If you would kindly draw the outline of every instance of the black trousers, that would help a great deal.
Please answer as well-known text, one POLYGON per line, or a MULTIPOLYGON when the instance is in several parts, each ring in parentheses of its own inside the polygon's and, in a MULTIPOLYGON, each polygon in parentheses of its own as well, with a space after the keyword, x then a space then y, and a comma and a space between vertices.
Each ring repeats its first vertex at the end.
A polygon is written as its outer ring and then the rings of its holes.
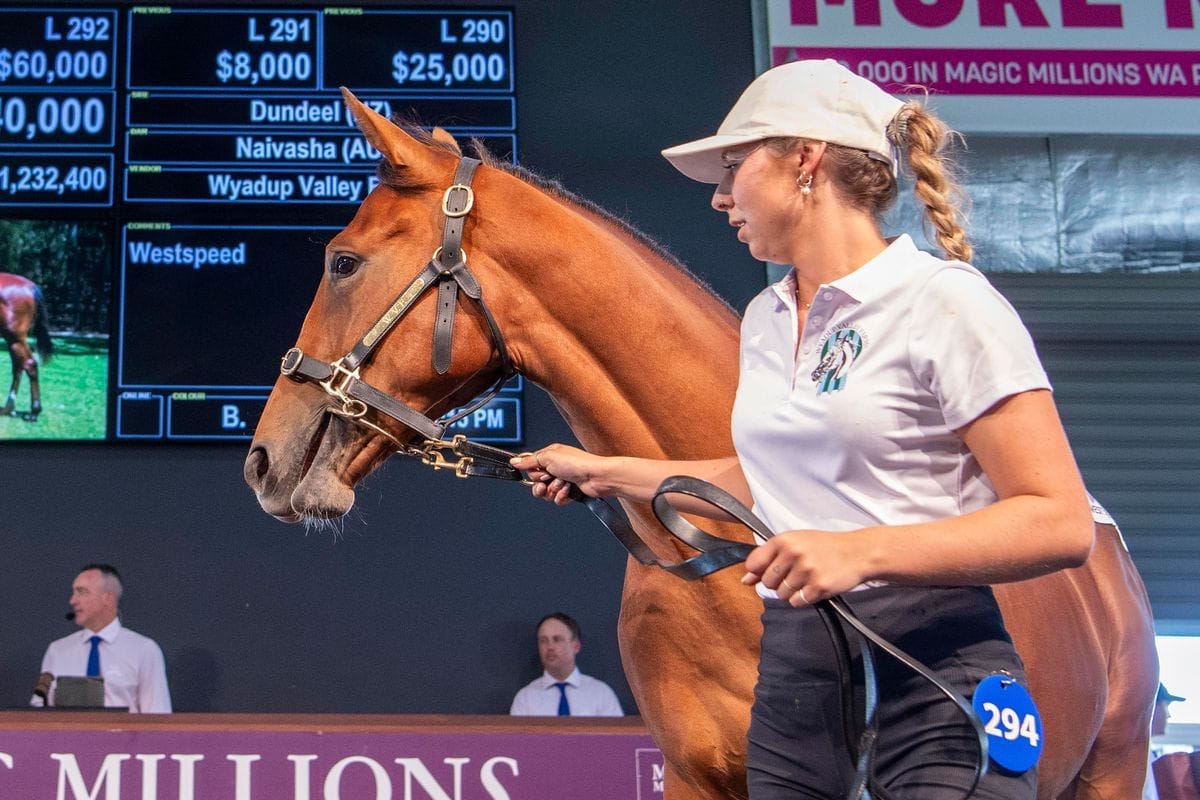
MULTIPOLYGON (((748 775, 751 800, 843 800, 851 789, 855 770, 844 735, 841 687, 829 634, 817 613, 809 607, 797 609, 782 601, 768 600, 762 617, 764 628, 759 673, 749 734, 748 775)), ((1003 669, 1024 682, 1024 669, 1004 626, 990 587, 894 587, 888 586, 847 593, 843 598, 865 624, 924 664, 969 701, 979 680, 1003 669)), ((976 738, 959 710, 926 681, 885 654, 875 652, 879 694, 879 738, 875 753, 875 775, 886 790, 872 796, 900 800, 961 800, 970 784, 978 757, 976 738)), ((972 796, 976 800, 1032 800, 1036 793, 1036 770, 1013 776, 992 765, 972 796)), ((862 726, 863 686, 857 635, 845 625, 851 644, 856 729, 862 726)))

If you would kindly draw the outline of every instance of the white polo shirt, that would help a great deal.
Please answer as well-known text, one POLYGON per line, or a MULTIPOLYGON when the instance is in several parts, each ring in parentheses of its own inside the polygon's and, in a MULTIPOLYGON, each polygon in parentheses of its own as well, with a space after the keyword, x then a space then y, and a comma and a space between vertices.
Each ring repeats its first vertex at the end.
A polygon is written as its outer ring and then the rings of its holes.
POLYGON ((799 341, 794 272, 761 292, 749 305, 742 324, 740 378, 732 419, 733 440, 759 515, 773 531, 808 529, 843 531, 869 526, 917 523, 968 513, 995 501, 996 495, 973 455, 955 432, 1005 397, 1050 386, 1030 336, 1013 308, 976 269, 964 263, 943 261, 918 250, 907 235, 896 238, 884 252, 854 272, 817 289, 799 341))

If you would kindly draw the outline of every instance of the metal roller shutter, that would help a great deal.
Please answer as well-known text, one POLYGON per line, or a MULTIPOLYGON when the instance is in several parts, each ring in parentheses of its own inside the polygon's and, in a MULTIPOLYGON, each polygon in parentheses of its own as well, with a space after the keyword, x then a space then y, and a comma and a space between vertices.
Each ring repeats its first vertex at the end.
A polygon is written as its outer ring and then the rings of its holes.
POLYGON ((1089 490, 1117 519, 1150 594, 1159 633, 1200 634, 1200 273, 991 273, 988 277, 1020 311, 1033 336, 1055 389, 1056 401, 1089 490))

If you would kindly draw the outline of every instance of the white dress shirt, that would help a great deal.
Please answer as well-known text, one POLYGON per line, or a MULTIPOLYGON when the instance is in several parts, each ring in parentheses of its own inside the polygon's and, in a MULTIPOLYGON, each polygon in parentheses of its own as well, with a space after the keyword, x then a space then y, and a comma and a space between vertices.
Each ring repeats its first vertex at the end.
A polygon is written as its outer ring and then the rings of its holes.
MULTIPOLYGON (((583 674, 576 668, 565 680, 567 686, 565 691, 571 716, 623 716, 623 711, 614 691, 604 682, 583 674)), ((556 685, 558 681, 546 672, 516 693, 509 714, 519 716, 557 716, 560 699, 560 692, 556 685)))
MULTIPOLYGON (((126 628, 117 619, 95 634, 100 636, 99 657, 105 692, 105 707, 126 707, 133 713, 170 713, 172 709, 163 654, 158 645, 151 639, 126 628)), ((86 676, 93 630, 81 629, 50 644, 43 659, 41 671, 53 674, 56 680, 49 693, 49 704, 53 706, 57 679, 61 676, 86 676)), ((34 697, 30 704, 42 705, 41 698, 34 697)))

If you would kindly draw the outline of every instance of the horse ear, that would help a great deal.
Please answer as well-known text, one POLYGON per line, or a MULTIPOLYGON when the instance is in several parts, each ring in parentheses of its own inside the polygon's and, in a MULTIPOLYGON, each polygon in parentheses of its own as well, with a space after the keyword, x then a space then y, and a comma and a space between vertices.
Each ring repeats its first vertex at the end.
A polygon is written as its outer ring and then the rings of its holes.
POLYGON ((454 151, 460 155, 462 154, 460 146, 454 136, 444 129, 440 127, 435 127, 432 132, 433 139, 453 147, 454 151))
POLYGON ((362 102, 345 87, 341 87, 342 95, 360 130, 371 145, 396 167, 402 167, 420 163, 420 153, 422 145, 386 118, 362 102))

